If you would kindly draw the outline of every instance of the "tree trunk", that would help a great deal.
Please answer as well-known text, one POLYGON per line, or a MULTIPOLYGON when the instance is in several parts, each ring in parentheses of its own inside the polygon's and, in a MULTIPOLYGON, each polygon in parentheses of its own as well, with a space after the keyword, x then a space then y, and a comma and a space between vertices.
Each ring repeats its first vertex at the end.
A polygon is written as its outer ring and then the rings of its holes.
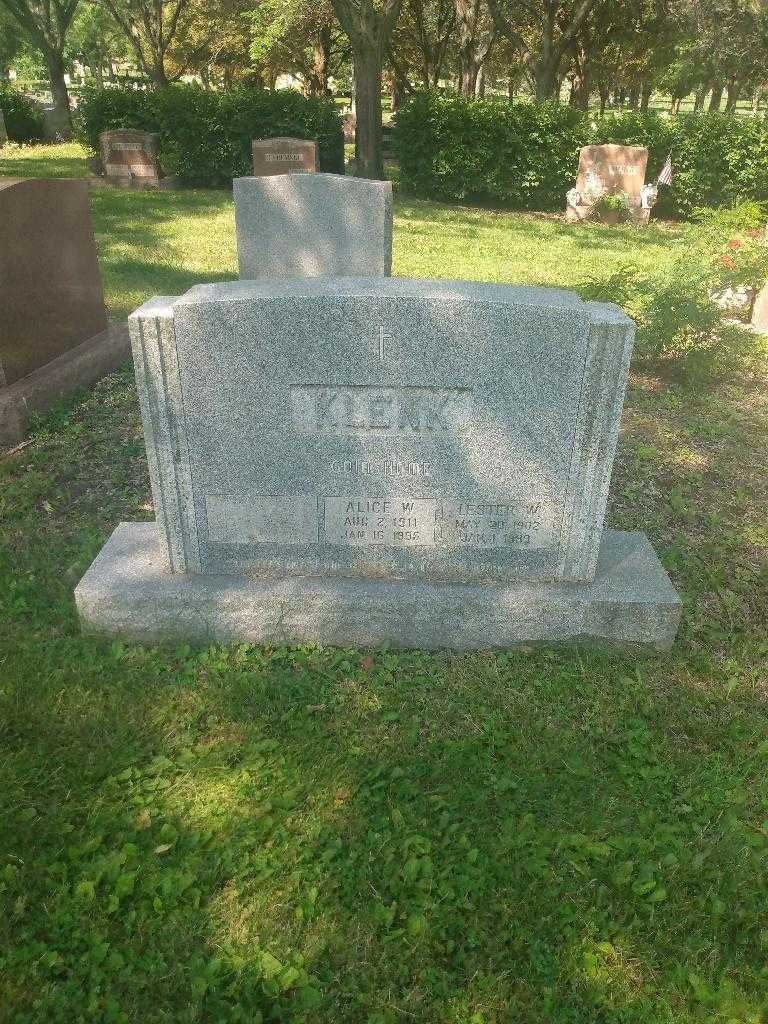
POLYGON ((71 137, 71 113, 69 97, 66 83, 64 77, 64 61, 62 55, 47 48, 43 53, 48 72, 53 102, 53 109, 50 120, 51 127, 56 137, 67 138, 71 137))
POLYGON ((314 42, 313 51, 313 64, 310 82, 310 86, 313 95, 324 96, 328 94, 328 61, 331 45, 330 28, 323 26, 314 42))
POLYGON ((357 176, 374 179, 383 179, 382 128, 382 104, 381 100, 382 80, 382 59, 375 49, 360 39, 353 42, 356 94, 357 140, 357 176))
POLYGON ((601 84, 598 88, 600 103, 600 116, 604 115, 610 92, 609 88, 605 85, 601 84))
POLYGON ((535 97, 538 102, 544 102, 556 98, 557 74, 557 62, 553 62, 551 57, 543 55, 534 69, 535 83, 535 97))
POLYGON ((475 87, 475 96, 478 98, 484 98, 486 85, 484 66, 481 65, 478 71, 475 87))
POLYGON ((738 77, 730 78, 727 84, 727 95, 725 108, 725 112, 731 114, 735 112, 738 101, 740 97, 742 86, 742 80, 738 77))
POLYGON ((569 105, 581 110, 587 110, 589 105, 589 99, 591 92, 591 85, 586 73, 579 75, 574 75, 571 81, 571 89, 569 99, 569 105))
POLYGON ((508 78, 507 87, 508 98, 511 103, 514 100, 516 89, 517 84, 515 75, 509 74, 508 78))
POLYGON ((708 84, 702 84, 695 90, 694 99, 693 112, 697 113, 702 110, 707 92, 709 88, 708 84))
POLYGON ((630 109, 637 110, 638 108, 640 96, 640 88, 634 85, 630 90, 628 100, 630 109))
POLYGON ((460 64, 461 68, 460 83, 460 94, 464 96, 471 97, 475 95, 480 67, 476 60, 473 52, 474 48, 471 44, 462 48, 460 55, 460 64))
POLYGON ((156 89, 165 87, 169 84, 165 70, 162 56, 157 55, 152 67, 149 70, 149 76, 152 87, 156 89))
POLYGON ((716 112, 720 110, 720 108, 724 87, 722 83, 716 83, 713 87, 708 109, 711 112, 716 112))
POLYGON ((653 90, 652 83, 648 82, 642 84, 640 98, 640 104, 639 108, 641 112, 645 113, 649 110, 649 105, 653 90))

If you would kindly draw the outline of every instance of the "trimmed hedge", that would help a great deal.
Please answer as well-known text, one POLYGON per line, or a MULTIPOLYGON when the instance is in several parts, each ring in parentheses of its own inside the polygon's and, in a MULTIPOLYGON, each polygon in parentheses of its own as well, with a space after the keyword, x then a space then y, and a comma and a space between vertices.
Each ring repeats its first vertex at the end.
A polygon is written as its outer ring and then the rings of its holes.
POLYGON ((43 140, 43 115, 35 103, 18 90, 5 83, 0 83, 0 109, 3 113, 8 137, 12 141, 21 143, 43 140))
POLYGON ((344 173, 344 152, 341 120, 332 101, 324 98, 308 98, 291 91, 274 92, 248 87, 239 87, 230 91, 208 91, 194 85, 173 85, 155 91, 109 88, 89 89, 84 93, 76 120, 76 132, 80 140, 96 154, 99 150, 98 136, 102 131, 120 128, 134 128, 160 133, 162 165, 166 173, 177 176, 183 184, 198 186, 231 185, 232 178, 252 174, 251 140, 255 138, 286 136, 317 140, 320 170, 329 172, 344 173))
POLYGON ((661 186, 657 210, 662 215, 688 218, 697 207, 768 200, 768 122, 762 119, 739 118, 720 114, 682 114, 672 118, 629 112, 600 117, 559 104, 512 103, 496 100, 477 100, 420 92, 398 111, 393 141, 400 163, 401 183, 418 196, 450 201, 488 202, 531 210, 563 209, 567 190, 574 185, 580 146, 610 142, 641 145, 649 147, 647 180, 654 180, 671 150, 673 161, 673 181, 670 187, 661 186))

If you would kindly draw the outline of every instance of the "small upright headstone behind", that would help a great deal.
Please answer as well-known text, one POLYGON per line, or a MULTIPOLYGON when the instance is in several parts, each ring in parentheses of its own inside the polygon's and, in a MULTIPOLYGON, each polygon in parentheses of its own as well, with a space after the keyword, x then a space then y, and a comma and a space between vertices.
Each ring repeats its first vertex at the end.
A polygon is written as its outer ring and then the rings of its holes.
POLYGON ((317 169, 317 145, 315 141, 295 138, 280 137, 252 141, 253 176, 270 176, 291 173, 314 173, 317 169))
POLYGON ((391 272, 392 236, 392 192, 391 183, 331 174, 294 175, 284 174, 279 176, 236 178, 233 183, 240 278, 248 279, 275 277, 388 276, 391 272))
POLYGON ((159 139, 157 134, 135 129, 121 129, 102 132, 99 136, 102 164, 107 182, 122 187, 144 188, 149 187, 157 187, 161 184, 162 174, 159 159, 159 139))

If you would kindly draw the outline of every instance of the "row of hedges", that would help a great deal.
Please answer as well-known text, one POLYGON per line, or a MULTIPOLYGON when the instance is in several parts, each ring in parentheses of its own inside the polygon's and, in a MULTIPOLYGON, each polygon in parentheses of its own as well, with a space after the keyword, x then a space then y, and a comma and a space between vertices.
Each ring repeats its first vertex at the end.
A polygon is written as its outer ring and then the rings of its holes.
POLYGON ((9 140, 20 143, 38 141, 43 138, 43 116, 36 104, 16 89, 5 83, 0 82, 0 109, 3 114, 9 140))
POLYGON ((532 210, 563 209, 566 191, 574 184, 581 146, 611 142, 648 146, 649 152, 647 180, 654 180, 671 150, 673 161, 673 185, 661 188, 657 210, 662 215, 688 218, 695 208, 768 198, 768 121, 715 114, 682 114, 672 118, 629 112, 600 117, 559 104, 512 103, 495 100, 473 100, 421 92, 398 111, 393 141, 400 162, 402 186, 419 196, 449 201, 494 203, 532 210))
POLYGON ((99 149, 98 136, 102 131, 120 128, 134 128, 160 133, 162 165, 167 174, 178 176, 183 184, 198 186, 231 185, 232 178, 252 174, 251 139, 284 136, 317 140, 320 169, 329 172, 344 173, 344 153, 341 121, 331 100, 305 97, 292 91, 271 92, 249 87, 240 87, 227 92, 209 91, 193 85, 173 85, 153 91, 106 88, 85 90, 76 119, 76 132, 80 140, 96 154, 99 149))

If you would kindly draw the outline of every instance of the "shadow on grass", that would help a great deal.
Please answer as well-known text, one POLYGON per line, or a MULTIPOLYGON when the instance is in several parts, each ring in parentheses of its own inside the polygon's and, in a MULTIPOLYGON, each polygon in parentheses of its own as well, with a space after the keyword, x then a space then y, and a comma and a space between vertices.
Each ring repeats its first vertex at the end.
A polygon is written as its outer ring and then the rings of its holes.
POLYGON ((626 225, 611 226, 596 224, 574 225, 566 223, 563 216, 549 214, 541 215, 534 212, 451 205, 401 196, 395 205, 395 219, 407 225, 423 226, 423 230, 415 233, 425 233, 434 225, 448 225, 460 227, 486 229, 500 227, 507 221, 514 225, 515 234, 530 238, 567 239, 584 248, 642 248, 666 245, 684 235, 685 225, 650 223, 645 229, 626 225))
POLYGON ((640 459, 637 433, 622 449, 615 485, 626 527, 649 524, 686 600, 686 621, 675 651, 645 660, 581 647, 463 655, 242 647, 169 650, 79 638, 70 599, 73 585, 117 518, 133 519, 147 496, 135 406, 125 374, 107 382, 36 450, 5 466, 0 645, 5 677, 0 693, 0 828, 9 910, 0 927, 6 958, 5 1004, 15 1017, 123 1013, 155 1021, 266 1019, 459 1022, 473 1019, 569 1023, 618 1019, 635 1024, 676 1020, 755 1014, 765 997, 762 941, 765 785, 762 750, 768 719, 761 678, 758 588, 746 519, 757 498, 743 493, 761 445, 745 411, 723 399, 689 401, 679 419, 650 397, 640 406, 659 433, 640 432, 646 451, 640 459), (712 436, 705 473, 674 459, 705 427, 712 436), (721 494, 737 495, 724 526, 708 516, 721 494), (723 445, 720 417, 731 423, 730 444, 723 445))
MULTIPOLYGON (((662 1021, 671 1003, 682 1021, 697 1019, 687 975, 697 973, 716 996, 722 978, 732 978, 729 998, 758 1004, 762 892, 759 858, 743 857, 743 833, 752 829, 758 765, 740 755, 765 726, 765 709, 744 693, 713 705, 678 654, 645 663, 584 651, 454 656, 382 653, 363 663, 355 652, 311 650, 160 651, 65 638, 47 644, 49 673, 32 691, 13 686, 3 693, 3 836, 20 870, 9 879, 30 900, 19 915, 4 922, 4 944, 25 933, 14 977, 18 1015, 31 1007, 22 993, 33 978, 36 1005, 77 1013, 91 998, 156 1020, 231 1019, 262 1012, 270 1019, 360 1021, 389 1006, 394 1017, 464 1021, 463 1010, 501 1021, 590 1021, 613 1013, 630 1022, 662 1021), (94 942, 107 942, 112 954, 93 977, 94 942), (272 979, 264 979, 264 952, 278 961, 272 979)), ((25 644, 20 665, 39 674, 41 654, 25 644)))

